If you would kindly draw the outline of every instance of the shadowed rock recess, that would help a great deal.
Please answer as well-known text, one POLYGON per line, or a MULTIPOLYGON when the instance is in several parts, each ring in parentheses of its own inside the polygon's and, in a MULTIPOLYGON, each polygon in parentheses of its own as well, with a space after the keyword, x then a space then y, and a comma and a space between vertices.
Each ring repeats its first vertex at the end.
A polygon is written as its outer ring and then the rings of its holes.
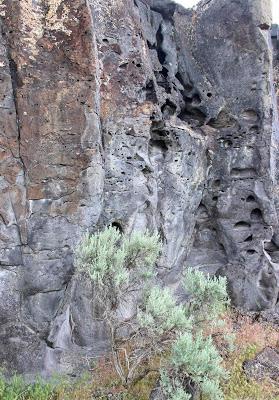
POLYGON ((230 293, 235 304, 247 310, 267 310, 275 316, 278 305, 279 250, 278 211, 279 207, 277 110, 273 86, 270 7, 268 0, 206 0, 200 2, 197 10, 188 10, 165 0, 0 0, 1 27, 0 54, 0 352, 1 367, 27 374, 41 373, 46 376, 55 371, 73 374, 81 367, 88 367, 94 355, 103 354, 106 346, 104 327, 96 318, 99 312, 91 301, 92 289, 88 283, 73 280, 73 249, 85 231, 95 231, 111 223, 128 233, 137 230, 158 230, 164 243, 164 252, 158 266, 159 275, 169 286, 178 287, 183 265, 197 267, 212 274, 228 276, 230 293))

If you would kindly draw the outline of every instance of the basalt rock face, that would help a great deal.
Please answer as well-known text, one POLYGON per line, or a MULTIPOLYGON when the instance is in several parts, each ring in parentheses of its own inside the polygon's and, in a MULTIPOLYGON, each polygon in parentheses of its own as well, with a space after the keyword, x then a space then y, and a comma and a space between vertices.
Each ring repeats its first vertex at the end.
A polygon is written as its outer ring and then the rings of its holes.
POLYGON ((183 264, 227 276, 233 301, 240 307, 250 310, 276 310, 279 283, 278 184, 277 115, 273 92, 269 2, 262 0, 202 0, 196 10, 186 10, 171 2, 159 0, 1 0, 0 81, 0 171, 0 358, 2 366, 25 374, 61 372, 74 374, 80 365, 87 367, 91 356, 102 354, 106 349, 105 331, 102 323, 94 320, 98 313, 91 301, 92 291, 89 283, 73 279, 73 249, 85 231, 94 231, 111 223, 128 233, 134 230, 158 230, 165 246, 158 267, 159 276, 168 285, 178 288, 183 264))
POLYGON ((275 93, 277 97, 277 102, 278 108, 279 110, 279 25, 277 24, 273 24, 271 30, 271 34, 273 53, 273 57, 274 75, 274 79, 275 93))

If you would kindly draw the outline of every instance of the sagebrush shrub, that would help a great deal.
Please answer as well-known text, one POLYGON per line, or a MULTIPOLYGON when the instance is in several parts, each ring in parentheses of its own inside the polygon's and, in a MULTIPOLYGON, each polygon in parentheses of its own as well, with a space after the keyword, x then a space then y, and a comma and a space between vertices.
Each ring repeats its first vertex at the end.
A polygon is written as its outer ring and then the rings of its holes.
POLYGON ((192 383, 207 398, 211 400, 218 400, 223 398, 221 387, 222 380, 226 378, 226 372, 222 365, 222 359, 210 335, 206 337, 204 329, 209 324, 217 324, 229 304, 229 300, 226 289, 226 279, 221 277, 210 277, 197 270, 188 268, 185 273, 183 283, 188 300, 184 306, 185 313, 191 322, 192 329, 179 334, 176 338, 171 347, 171 353, 169 361, 169 367, 162 372, 162 387, 167 398, 173 399, 170 395, 171 393, 186 399, 188 395, 187 388, 192 383))
POLYGON ((92 235, 88 234, 85 236, 76 250, 76 265, 78 271, 84 272, 88 275, 98 291, 98 295, 101 299, 103 306, 110 308, 111 305, 116 306, 125 295, 142 284, 142 282, 153 276, 155 263, 160 251, 161 247, 158 235, 135 233, 130 236, 123 235, 114 227, 108 227, 102 231, 92 235))
POLYGON ((205 337, 203 328, 207 322, 216 323, 229 303, 226 288, 226 279, 206 276, 198 270, 187 269, 183 281, 187 302, 179 304, 173 292, 169 289, 154 284, 156 278, 155 263, 162 248, 157 234, 135 233, 130 236, 122 234, 115 228, 109 227, 100 232, 92 235, 86 235, 76 251, 77 272, 85 272, 94 284, 94 293, 103 310, 103 316, 108 328, 114 366, 125 387, 148 375, 149 369, 144 366, 152 356, 169 354, 167 364, 161 373, 161 385, 167 399, 174 400, 190 400, 191 394, 187 392, 190 384, 195 385, 199 391, 212 400, 222 399, 220 382, 225 376, 221 358, 210 336, 205 337), (133 315, 120 319, 117 310, 132 301, 137 303, 133 315))
POLYGON ((193 316, 197 320, 203 321, 204 320, 209 321, 207 320, 217 321, 219 316, 225 311, 230 302, 227 293, 227 281, 225 277, 210 277, 199 271, 190 268, 186 270, 183 285, 187 294, 189 295, 188 306, 189 314, 193 316))
POLYGON ((171 330, 175 329, 176 332, 191 329, 192 325, 192 321, 186 314, 184 305, 178 304, 173 294, 170 289, 153 286, 148 292, 148 293, 144 299, 143 306, 143 311, 139 311, 137 318, 141 327, 147 329, 150 333, 154 332, 154 335, 159 335, 171 330))
POLYGON ((220 387, 221 380, 227 376, 222 365, 222 359, 213 342, 211 337, 204 338, 201 332, 194 336, 192 333, 185 333, 178 337, 172 347, 171 363, 178 376, 185 376, 184 371, 199 388, 203 394, 208 396, 210 399, 215 400, 222 398, 222 393, 220 387))
POLYGON ((115 368, 125 386, 137 378, 139 366, 154 350, 149 342, 147 346, 146 335, 141 334, 137 320, 137 309, 133 315, 122 318, 117 315, 117 309, 138 301, 145 284, 153 279, 155 263, 161 249, 161 245, 158 234, 143 233, 136 232, 130 236, 122 234, 114 227, 107 227, 101 232, 91 235, 86 235, 76 250, 76 259, 77 271, 86 273, 94 285, 95 298, 103 310, 103 317, 107 325, 115 368), (123 361, 123 348, 125 356, 123 361), (129 346, 124 345, 129 341, 129 346), (125 347, 130 348, 128 352, 125 347))

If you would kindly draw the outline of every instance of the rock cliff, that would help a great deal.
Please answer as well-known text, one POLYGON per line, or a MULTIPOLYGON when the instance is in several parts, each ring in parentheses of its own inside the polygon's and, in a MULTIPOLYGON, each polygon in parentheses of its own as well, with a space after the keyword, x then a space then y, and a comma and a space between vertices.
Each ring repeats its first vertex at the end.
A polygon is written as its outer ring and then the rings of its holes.
POLYGON ((248 310, 276 312, 279 283, 279 237, 277 212, 279 207, 278 172, 278 134, 277 111, 273 88, 270 5, 268 0, 202 0, 196 10, 188 10, 166 0, 0 0, 1 27, 0 50, 0 356, 2 367, 30 375, 40 372, 47 375, 55 371, 72 374, 82 365, 89 365, 91 356, 103 353, 106 343, 103 325, 94 319, 99 314, 91 300, 91 288, 88 282, 78 282, 73 279, 73 249, 85 231, 94 231, 111 223, 126 232, 149 229, 159 231, 165 247, 158 268, 159 277, 167 284, 178 287, 183 265, 198 267, 207 272, 227 276, 231 295, 235 305, 248 310))

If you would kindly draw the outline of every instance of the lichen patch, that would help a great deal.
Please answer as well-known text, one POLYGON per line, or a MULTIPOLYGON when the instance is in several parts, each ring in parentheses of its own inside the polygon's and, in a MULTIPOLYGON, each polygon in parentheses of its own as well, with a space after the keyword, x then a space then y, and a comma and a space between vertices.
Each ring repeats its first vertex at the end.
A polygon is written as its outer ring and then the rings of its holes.
POLYGON ((48 30, 53 31, 58 31, 63 32, 67 35, 70 36, 72 32, 66 27, 65 23, 68 21, 69 17, 70 11, 69 7, 65 4, 64 5, 63 0, 45 0, 45 2, 48 8, 48 10, 45 21, 46 27, 48 30))
POLYGON ((0 0, 0 16, 5 17, 6 13, 6 5, 4 4, 4 0, 0 0))
POLYGON ((43 21, 43 16, 44 18, 42 7, 38 4, 34 5, 32 0, 26 0, 21 2, 20 13, 21 39, 23 46, 28 52, 30 59, 35 59, 39 52, 37 45, 37 41, 42 37, 44 32, 43 21))

